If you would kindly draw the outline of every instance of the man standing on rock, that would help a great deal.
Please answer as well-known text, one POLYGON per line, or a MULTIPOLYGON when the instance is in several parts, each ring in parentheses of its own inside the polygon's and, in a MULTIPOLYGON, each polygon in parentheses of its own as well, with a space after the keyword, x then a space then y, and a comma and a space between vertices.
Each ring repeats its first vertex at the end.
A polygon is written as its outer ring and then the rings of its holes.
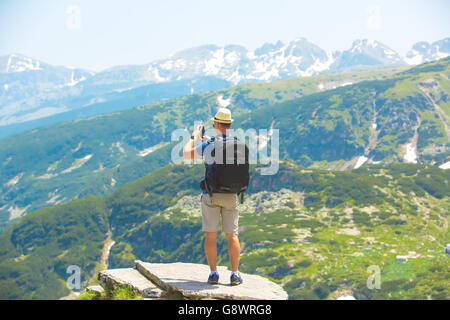
POLYGON ((228 250, 232 272, 230 279, 231 286, 241 284, 243 280, 238 270, 240 254, 240 247, 238 235, 238 223, 239 217, 237 205, 237 195, 241 195, 242 203, 243 192, 247 190, 249 181, 248 150, 247 146, 236 138, 230 136, 229 131, 233 121, 230 110, 226 108, 220 108, 213 119, 213 127, 217 136, 212 139, 202 134, 202 125, 192 133, 190 141, 183 147, 183 158, 188 160, 205 156, 205 178, 200 184, 203 191, 201 199, 202 215, 202 230, 205 234, 205 252, 211 272, 208 279, 209 284, 218 284, 219 276, 217 269, 217 246, 216 242, 219 228, 220 218, 222 218, 222 228, 228 238, 228 250), (195 141, 203 142, 194 148, 195 141))

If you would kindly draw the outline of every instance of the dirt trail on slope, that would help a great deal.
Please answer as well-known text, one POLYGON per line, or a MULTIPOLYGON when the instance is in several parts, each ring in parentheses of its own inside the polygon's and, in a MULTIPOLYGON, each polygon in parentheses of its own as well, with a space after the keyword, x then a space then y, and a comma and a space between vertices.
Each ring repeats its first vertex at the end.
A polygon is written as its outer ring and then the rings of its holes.
POLYGON ((104 270, 108 269, 108 260, 111 247, 113 246, 115 242, 112 238, 112 232, 109 230, 108 229, 107 238, 105 241, 102 251, 101 262, 102 270, 104 270))

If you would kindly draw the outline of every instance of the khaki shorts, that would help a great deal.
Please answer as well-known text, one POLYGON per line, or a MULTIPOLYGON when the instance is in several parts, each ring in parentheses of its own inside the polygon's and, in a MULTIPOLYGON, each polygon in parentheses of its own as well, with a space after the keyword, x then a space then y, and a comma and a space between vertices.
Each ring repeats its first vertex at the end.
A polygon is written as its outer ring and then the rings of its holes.
POLYGON ((202 231, 207 232, 218 232, 219 230, 220 217, 222 217, 222 228, 224 233, 231 234, 238 234, 238 224, 239 216, 237 206, 237 194, 213 193, 211 198, 208 194, 202 194, 201 200, 202 206, 202 231))

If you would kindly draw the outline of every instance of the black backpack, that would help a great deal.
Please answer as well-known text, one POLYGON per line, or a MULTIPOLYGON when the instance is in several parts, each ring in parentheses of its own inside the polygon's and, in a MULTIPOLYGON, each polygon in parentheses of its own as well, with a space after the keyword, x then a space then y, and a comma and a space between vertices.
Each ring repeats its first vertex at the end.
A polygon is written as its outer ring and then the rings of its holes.
POLYGON ((205 159, 205 179, 200 184, 201 189, 206 191, 211 195, 214 193, 235 193, 241 196, 241 203, 243 203, 243 194, 248 189, 249 181, 249 162, 248 160, 249 150, 245 143, 241 142, 235 137, 230 137, 221 137, 213 138, 214 144, 210 144, 204 151, 205 159), (208 164, 212 165, 208 169, 208 164))

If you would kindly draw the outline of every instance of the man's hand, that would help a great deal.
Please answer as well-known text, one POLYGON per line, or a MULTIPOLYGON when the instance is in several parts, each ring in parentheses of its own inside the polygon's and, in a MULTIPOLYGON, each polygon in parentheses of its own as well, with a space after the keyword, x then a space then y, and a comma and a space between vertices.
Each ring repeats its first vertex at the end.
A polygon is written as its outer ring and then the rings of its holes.
POLYGON ((191 136, 195 137, 194 138, 194 141, 201 140, 202 140, 201 137, 201 133, 203 126, 201 125, 197 127, 197 129, 192 132, 191 136))
POLYGON ((208 141, 212 139, 209 136, 205 135, 202 137, 201 138, 201 134, 203 127, 202 125, 201 125, 197 127, 197 129, 192 132, 192 136, 194 137, 194 141, 208 141))
POLYGON ((194 143, 198 140, 205 141, 205 138, 209 138, 210 137, 204 136, 202 140, 201 134, 203 126, 198 126, 196 130, 193 131, 191 135, 194 139, 190 139, 184 147, 183 150, 183 158, 187 160, 193 159, 198 157, 202 157, 196 151, 194 147, 194 143))

